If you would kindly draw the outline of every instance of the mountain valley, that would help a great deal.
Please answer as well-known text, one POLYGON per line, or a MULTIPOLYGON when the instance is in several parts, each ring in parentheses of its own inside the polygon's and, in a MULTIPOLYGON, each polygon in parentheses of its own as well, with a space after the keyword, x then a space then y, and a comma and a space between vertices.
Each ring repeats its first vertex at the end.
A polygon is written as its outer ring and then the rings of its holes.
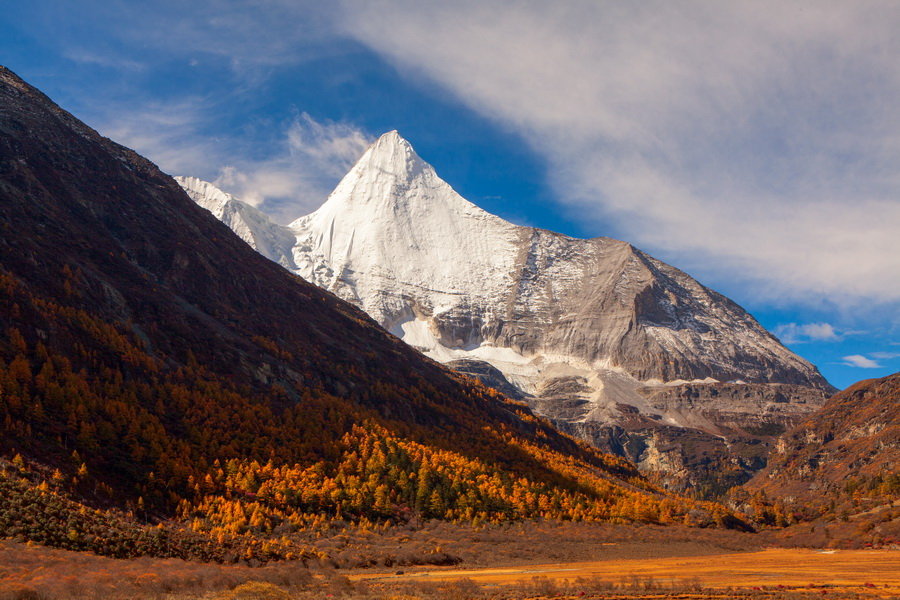
POLYGON ((0 600, 900 600, 900 69, 900 5, 886 0, 859 2, 418 2, 407 0, 314 2, 203 0, 195 2, 6 2, 0 18, 0 600))
POLYGON ((668 486, 716 494, 745 481, 763 467, 777 435, 820 406, 833 390, 813 365, 792 353, 735 303, 627 243, 607 238, 577 239, 539 229, 514 225, 469 203, 444 182, 395 130, 380 137, 363 155, 320 209, 285 226, 275 224, 258 210, 196 178, 175 178, 195 201, 221 219, 254 249, 309 281, 362 308, 383 327, 423 353, 528 404, 562 429, 604 450, 627 458, 668 486))
POLYGON ((382 523, 414 524, 433 519, 479 524, 527 518, 599 521, 685 521, 746 527, 721 506, 681 498, 658 489, 624 460, 582 445, 533 415, 528 408, 437 364, 384 331, 363 312, 292 274, 251 249, 149 161, 96 133, 8 70, 0 68, 0 216, 2 259, 0 274, 0 381, 3 436, 0 440, 0 531, 15 539, 117 556, 148 554, 222 561, 314 557, 298 534, 337 522, 360 528, 382 523))
MULTIPOLYGON (((768 547, 879 548, 839 558, 847 574, 864 567, 891 573, 889 549, 899 541, 897 375, 859 383, 825 401, 832 389, 813 366, 788 351, 737 305, 622 241, 576 239, 507 223, 458 198, 396 133, 387 134, 372 147, 320 210, 287 226, 274 225, 264 213, 198 179, 171 179, 143 157, 97 134, 5 68, 0 72, 0 471, 0 598, 68 598, 90 593, 110 598, 191 598, 218 590, 217 598, 387 598, 496 597, 496 584, 443 582, 458 573, 491 579, 502 566, 510 596, 545 598, 565 593, 644 598, 662 589, 652 576, 626 584, 599 579, 638 557, 647 573, 665 573, 670 593, 723 598, 712 561, 744 562, 744 553, 768 547), (712 583, 674 578, 686 559, 712 583), (721 499, 721 504, 680 496, 665 486, 721 499), (421 571, 461 563, 488 571, 421 571), (593 574, 591 579, 560 579, 562 572, 593 574)), ((805 551, 764 550, 754 555, 780 573, 802 568, 817 574, 805 551)), ((861 598, 874 586, 858 574, 840 588, 861 598)), ((807 598, 811 586, 786 580, 779 597, 807 598)), ((759 581, 744 575, 726 583, 745 587, 759 581)))

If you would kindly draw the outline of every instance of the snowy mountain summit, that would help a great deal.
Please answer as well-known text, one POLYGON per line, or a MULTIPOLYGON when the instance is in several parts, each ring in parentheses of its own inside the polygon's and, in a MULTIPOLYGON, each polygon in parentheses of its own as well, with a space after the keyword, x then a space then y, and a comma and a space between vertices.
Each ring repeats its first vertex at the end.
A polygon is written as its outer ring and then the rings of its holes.
POLYGON ((194 178, 179 179, 194 199, 209 209, 261 252, 310 281, 363 308, 384 327, 429 356, 492 382, 514 386, 534 407, 573 432, 601 446, 611 447, 608 426, 641 434, 647 452, 647 439, 667 428, 691 428, 717 438, 767 423, 785 424, 819 405, 830 387, 814 366, 788 350, 737 304, 625 242, 608 238, 578 239, 540 229, 514 225, 466 201, 394 130, 372 144, 317 211, 283 227, 260 218, 255 209, 219 208, 239 201, 194 178), (284 243, 289 235, 294 239, 289 253, 284 243), (721 407, 721 398, 734 399, 721 407))
MULTIPOLYGON (((486 212, 461 197, 427 165, 395 130, 380 137, 364 154, 319 210, 290 224, 297 237, 295 255, 300 275, 361 306, 384 326, 404 337, 403 328, 415 327, 414 320, 438 324, 437 334, 444 337, 441 345, 455 349, 476 339, 450 339, 444 321, 470 306, 478 306, 483 315, 500 318, 500 299, 507 295, 512 267, 516 260, 520 228, 486 212)), ((469 331, 465 338, 479 338, 478 331, 469 331)))
POLYGON ((715 379, 824 385, 813 366, 790 352, 733 302, 707 289, 683 273, 644 254, 627 243, 605 238, 583 240, 512 224, 486 212, 461 197, 427 165, 395 130, 382 136, 365 153, 319 210, 290 224, 298 239, 293 256, 301 276, 361 306, 384 326, 441 360, 483 356, 489 362, 499 361, 494 355, 527 365, 537 374, 558 358, 581 367, 622 371, 641 381, 715 379))

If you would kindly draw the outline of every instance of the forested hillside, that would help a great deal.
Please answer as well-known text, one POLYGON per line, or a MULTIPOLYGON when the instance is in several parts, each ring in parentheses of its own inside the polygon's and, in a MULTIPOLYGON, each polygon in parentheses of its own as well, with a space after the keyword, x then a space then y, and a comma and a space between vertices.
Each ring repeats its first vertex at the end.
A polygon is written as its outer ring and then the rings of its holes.
POLYGON ((303 554, 289 534, 333 517, 352 522, 440 519, 484 521, 535 517, 627 521, 732 522, 721 508, 667 496, 654 489, 625 461, 600 453, 564 436, 521 406, 428 360, 384 332, 362 312, 294 276, 253 251, 211 215, 194 204, 171 178, 131 151, 101 137, 4 68, 0 71, 0 445, 5 460, 0 466, 0 535, 120 555, 147 553, 225 559, 227 547, 244 556, 272 557, 303 554))

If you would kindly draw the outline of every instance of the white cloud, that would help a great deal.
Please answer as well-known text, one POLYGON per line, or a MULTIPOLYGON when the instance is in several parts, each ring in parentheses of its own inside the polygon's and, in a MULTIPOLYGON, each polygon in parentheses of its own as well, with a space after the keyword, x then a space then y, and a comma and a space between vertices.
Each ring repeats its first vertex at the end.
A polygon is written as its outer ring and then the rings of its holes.
POLYGON ((171 102, 143 101, 143 103, 131 102, 114 106, 96 107, 106 120, 94 126, 101 134, 150 158, 165 172, 175 174, 200 172, 208 167, 209 158, 221 154, 217 141, 197 134, 197 128, 207 119, 212 104, 201 97, 188 97, 171 102))
POLYGON ((900 353, 896 352, 872 352, 868 354, 873 358, 879 360, 891 360, 900 357, 900 353))
POLYGON ((882 368, 882 365, 876 361, 861 355, 855 355, 843 356, 844 364, 848 366, 868 369, 877 368, 882 368))
POLYGON ((422 76, 444 87, 470 107, 518 131, 550 165, 559 198, 606 233, 611 225, 629 240, 720 281, 743 281, 749 295, 807 300, 825 295, 838 302, 867 298, 883 302, 900 301, 900 278, 885 275, 900 272, 900 178, 895 167, 900 157, 900 61, 900 5, 890 2, 653 2, 625 3, 570 0, 564 3, 479 1, 425 3, 409 0, 345 3, 345 30, 415 77, 422 76))
POLYGON ((836 341, 842 339, 831 324, 821 322, 805 324, 789 323, 778 325, 773 332, 784 344, 793 344, 814 341, 836 341))
MULTIPOLYGON (((361 130, 349 123, 319 122, 304 112, 290 123, 272 157, 262 160, 240 159, 223 167, 215 181, 218 186, 239 198, 264 210, 277 222, 288 222, 317 208, 373 140, 361 130)), ((234 161, 234 156, 226 160, 234 161)))
POLYGON ((277 222, 286 223, 317 208, 373 139, 353 124, 316 120, 306 113, 301 113, 282 126, 274 138, 255 142, 260 152, 249 152, 250 140, 235 137, 211 136, 202 129, 215 119, 218 109, 213 101, 193 97, 169 103, 147 103, 137 108, 133 106, 104 111, 115 116, 97 128, 101 133, 153 160, 163 171, 173 175, 189 175, 212 181, 224 190, 268 213, 277 222))
POLYGON ((304 112, 292 124, 287 133, 288 144, 291 154, 312 160, 320 167, 327 170, 330 176, 343 176, 356 161, 373 139, 351 124, 330 122, 322 123, 316 121, 304 112))

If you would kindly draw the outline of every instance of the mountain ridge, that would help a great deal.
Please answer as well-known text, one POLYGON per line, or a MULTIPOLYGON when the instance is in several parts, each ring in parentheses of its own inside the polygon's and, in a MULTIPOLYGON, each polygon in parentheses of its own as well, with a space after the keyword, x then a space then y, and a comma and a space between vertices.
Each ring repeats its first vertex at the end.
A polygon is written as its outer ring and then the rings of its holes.
POLYGON ((818 544, 830 547, 895 547, 900 535, 900 501, 900 372, 888 376, 860 381, 833 396, 821 407, 778 438, 766 466, 742 487, 731 490, 728 503, 757 522, 772 524, 795 524, 779 534, 782 539, 796 545, 818 544))
POLYGON ((0 413, 0 527, 23 539, 125 557, 143 553, 227 560, 229 554, 260 561, 304 555, 294 534, 327 518, 362 523, 434 518, 483 522, 525 518, 679 519, 695 508, 712 524, 714 507, 676 498, 657 489, 623 459, 603 454, 560 433, 525 407, 424 357, 385 332, 367 314, 266 259, 200 206, 151 162, 97 134, 5 68, 0 68, 0 413))
MULTIPOLYGON (((292 252, 298 275, 366 310, 382 326, 427 355, 444 363, 482 361, 499 370, 532 406, 561 426, 609 451, 612 447, 596 426, 622 426, 642 439, 623 445, 642 449, 628 458, 653 471, 658 450, 652 448, 660 427, 701 429, 713 454, 729 456, 728 444, 717 438, 732 434, 770 443, 771 436, 760 438, 746 429, 769 427, 782 430, 822 403, 833 389, 813 365, 791 352, 736 303, 626 242, 603 237, 580 239, 536 228, 514 225, 466 201, 429 166, 395 130, 373 142, 320 208, 288 225, 296 239, 292 252), (746 384, 746 393, 761 399, 755 412, 735 421, 727 406, 720 406, 716 385, 746 384), (679 404, 648 402, 648 389, 686 386, 693 400, 679 404), (765 387, 775 384, 796 385, 806 393, 769 394, 765 387), (544 389, 568 391, 542 398, 544 389)), ((738 478, 746 478, 762 461, 754 450, 753 465, 738 478)), ((479 378, 486 369, 477 367, 466 371, 479 378)))
POLYGON ((814 496, 846 484, 854 477, 873 477, 893 473, 900 458, 900 372, 885 377, 860 381, 831 397, 824 406, 780 438, 774 453, 774 460, 747 485, 751 489, 762 489, 778 495, 814 496))
MULTIPOLYGON (((461 237, 468 243, 476 236, 458 234, 466 219, 489 222, 491 228, 485 237, 503 238, 517 248, 502 248, 503 244, 475 246, 478 251, 468 253, 466 269, 476 275, 492 270, 488 263, 504 262, 504 268, 493 270, 503 278, 517 271, 519 284, 527 282, 529 265, 542 258, 560 263, 561 257, 538 257, 531 254, 517 264, 508 258, 524 241, 533 244, 558 245, 560 241, 583 246, 579 248, 562 248, 559 254, 584 252, 587 245, 609 245, 635 264, 622 267, 645 268, 653 278, 673 280, 678 284, 691 283, 692 292, 707 294, 711 303, 721 303, 747 321, 747 327, 767 343, 782 348, 777 354, 803 375, 781 372, 774 375, 784 383, 798 383, 825 388, 830 387, 811 365, 786 350, 748 314, 727 298, 692 280, 689 276, 655 259, 628 243, 602 236, 587 239, 575 238, 540 228, 517 226, 487 212, 461 197, 434 172, 395 130, 380 137, 364 154, 319 210, 297 219, 287 226, 299 237, 294 256, 307 260, 296 272, 324 288, 344 288, 339 272, 341 267, 356 271, 379 271, 384 269, 385 260, 372 261, 357 269, 346 263, 372 215, 367 213, 358 218, 348 214, 361 207, 388 207, 393 213, 415 211, 420 215, 436 205, 450 205, 451 218, 440 215, 438 227, 444 227, 443 240, 452 245, 461 237), (337 213, 354 221, 335 227, 334 218, 337 213), (354 194, 353 190, 362 184, 371 189, 354 194), (490 261, 481 259, 491 253, 490 261)), ((472 287, 473 282, 452 271, 453 265, 439 264, 461 257, 442 248, 427 247, 432 240, 420 241, 421 235, 412 234, 409 245, 412 250, 438 253, 426 277, 404 277, 399 284, 428 289, 446 289, 448 294, 464 294, 494 297, 498 294, 459 288, 472 287)), ((651 326, 653 317, 665 324, 691 327, 692 322, 677 323, 677 306, 659 306, 656 314, 645 312, 639 316, 651 326)), ((398 318, 392 308, 369 303, 363 307, 389 330, 398 318)), ((665 382, 677 379, 680 374, 658 366, 637 373, 642 378, 657 377, 665 382)), ((721 380, 738 379, 742 373, 733 368, 729 374, 724 368, 714 373, 700 371, 691 375, 694 380, 719 375, 721 380)), ((343 293, 359 302, 361 294, 344 289, 343 293)), ((763 373, 743 379, 764 382, 763 373)), ((422 224, 420 220, 403 222, 402 226, 422 224)), ((377 241, 366 249, 382 249, 377 241)), ((586 355, 587 360, 597 360, 601 355, 586 355)), ((380 208, 373 215, 384 216, 380 208)), ((393 238, 381 244, 396 242, 392 231, 393 238)))
POLYGON ((289 270, 294 270, 298 267, 293 262, 291 250, 294 240, 292 232, 289 228, 275 224, 263 212, 225 192, 211 184, 194 177, 177 176, 173 178, 197 204, 208 210, 219 220, 225 224, 253 249, 289 270))

